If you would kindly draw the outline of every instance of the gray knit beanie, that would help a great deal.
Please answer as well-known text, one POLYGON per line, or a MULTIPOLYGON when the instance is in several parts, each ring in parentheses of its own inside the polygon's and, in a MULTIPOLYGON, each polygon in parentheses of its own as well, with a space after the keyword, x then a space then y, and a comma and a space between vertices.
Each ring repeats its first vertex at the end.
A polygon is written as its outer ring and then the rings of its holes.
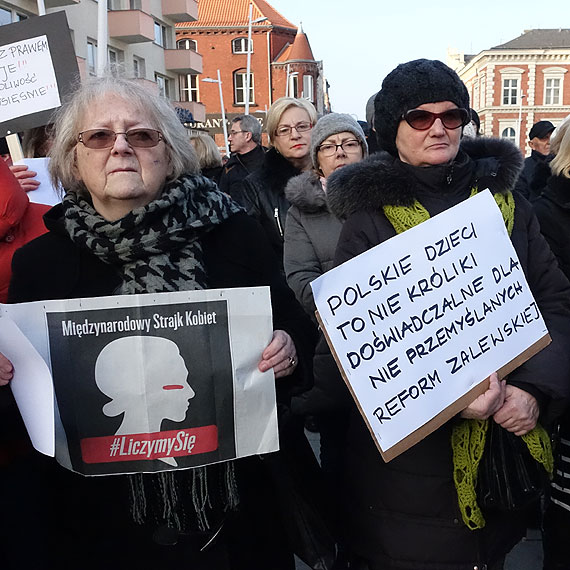
POLYGON ((374 104, 374 125, 380 147, 394 156, 399 157, 395 142, 399 124, 403 114, 409 110, 414 109, 423 104, 450 101, 456 104, 458 108, 470 109, 468 91, 456 72, 440 61, 434 60, 420 59, 398 65, 384 80, 381 89, 376 96, 374 104))
POLYGON ((313 165, 316 171, 319 169, 317 154, 319 147, 329 136, 343 132, 348 132, 352 133, 362 146, 364 156, 368 155, 368 147, 364 133, 361 127, 353 117, 347 114, 335 113, 330 113, 321 117, 311 131, 311 148, 310 148, 313 165))

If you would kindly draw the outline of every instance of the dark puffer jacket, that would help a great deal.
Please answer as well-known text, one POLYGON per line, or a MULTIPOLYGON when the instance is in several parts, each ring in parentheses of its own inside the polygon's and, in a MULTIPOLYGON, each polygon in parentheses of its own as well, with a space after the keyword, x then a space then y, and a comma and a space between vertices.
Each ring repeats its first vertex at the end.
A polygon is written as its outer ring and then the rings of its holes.
POLYGON ((541 189, 535 180, 536 172, 538 170, 543 166, 547 166, 552 159, 554 155, 544 155, 535 150, 533 150, 530 156, 525 159, 523 169, 518 178, 514 189, 522 195, 528 200, 532 202, 538 198, 541 189))
POLYGON ((541 226, 541 230, 557 259, 563 272, 570 278, 570 179, 563 176, 551 176, 548 180, 545 190, 533 205, 536 214, 541 226))
POLYGON ((287 217, 285 229, 284 258, 285 272, 288 284, 307 313, 315 320, 315 306, 310 283, 315 279, 333 267, 335 250, 342 226, 341 222, 331 213, 327 205, 327 199, 318 174, 312 170, 290 179, 284 194, 291 204, 287 217))
POLYGON ((271 148, 265 155, 262 167, 245 178, 240 189, 232 197, 245 208, 248 214, 256 218, 261 224, 275 253, 282 264, 283 256, 283 246, 286 215, 290 205, 284 193, 285 187, 290 179, 301 173, 287 159, 277 152, 275 148, 271 148))
POLYGON ((254 149, 244 154, 234 153, 223 167, 220 177, 218 185, 221 190, 233 197, 238 193, 244 179, 250 174, 256 171, 263 163, 265 152, 265 148, 258 144, 254 149))
MULTIPOLYGON (((352 548, 359 554, 384 569, 471 570, 500 560, 523 536, 526 524, 524 513, 484 513, 488 524, 481 530, 471 531, 462 523, 453 478, 452 451, 450 437, 453 419, 389 463, 384 463, 356 407, 352 405, 350 411, 350 425, 345 454, 345 487, 338 492, 346 504, 346 528, 352 548)), ((452 165, 415 169, 387 155, 376 155, 356 165, 347 166, 329 178, 327 193, 330 209, 344 221, 335 259, 337 265, 394 236, 396 232, 383 213, 383 205, 409 205, 417 198, 433 216, 467 198, 473 185, 503 193, 513 186, 521 164, 520 153, 512 144, 496 139, 474 139, 466 142, 452 165), (434 184, 424 184, 426 176, 434 184)), ((511 237, 528 281, 553 338, 552 344, 512 373, 510 382, 536 395, 567 396, 570 368, 569 350, 570 285, 558 268, 546 241, 541 237, 537 221, 528 202, 516 195, 514 228, 511 237)), ((321 407, 324 395, 330 405, 344 391, 337 386, 326 386, 335 376, 329 374, 315 377, 314 400, 321 407)), ((342 398, 337 409, 342 414, 342 398)))

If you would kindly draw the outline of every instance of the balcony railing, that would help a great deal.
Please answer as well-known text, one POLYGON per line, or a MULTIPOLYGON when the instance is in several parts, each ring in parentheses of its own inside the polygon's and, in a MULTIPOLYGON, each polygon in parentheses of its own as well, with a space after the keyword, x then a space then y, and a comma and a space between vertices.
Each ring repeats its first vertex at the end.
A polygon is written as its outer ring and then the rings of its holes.
POLYGON ((165 69, 172 72, 183 74, 198 74, 202 73, 202 56, 193 50, 177 49, 167 49, 164 51, 165 59, 165 69))
POLYGON ((194 0, 162 0, 162 12, 164 16, 177 23, 193 21, 197 20, 198 16, 198 3, 194 0))
POLYGON ((138 43, 154 41, 154 21, 152 17, 145 13, 139 10, 121 10, 117 11, 108 11, 108 30, 109 36, 126 43, 138 43))

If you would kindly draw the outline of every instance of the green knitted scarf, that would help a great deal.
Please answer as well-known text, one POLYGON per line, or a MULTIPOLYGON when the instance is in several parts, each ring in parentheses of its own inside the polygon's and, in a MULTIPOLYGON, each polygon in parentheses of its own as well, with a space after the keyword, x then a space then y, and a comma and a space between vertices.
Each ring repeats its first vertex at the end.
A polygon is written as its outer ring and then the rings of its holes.
MULTIPOLYGON (((469 529, 474 530, 485 527, 485 520, 477 502, 476 490, 478 467, 484 451, 486 435, 489 420, 462 419, 453 426, 451 440, 453 455, 454 472, 453 476, 458 497, 458 501, 463 521, 469 529)), ((415 200, 411 206, 383 206, 383 212, 398 234, 429 219, 429 213, 419 201, 415 200)), ((553 458, 548 433, 538 424, 534 429, 522 437, 526 444, 533 458, 544 466, 547 472, 551 475, 553 470, 553 458)), ((493 196, 502 214, 508 233, 513 234, 515 203, 511 191, 506 194, 494 194, 493 196)), ((478 193, 477 187, 472 187, 470 197, 478 193)))

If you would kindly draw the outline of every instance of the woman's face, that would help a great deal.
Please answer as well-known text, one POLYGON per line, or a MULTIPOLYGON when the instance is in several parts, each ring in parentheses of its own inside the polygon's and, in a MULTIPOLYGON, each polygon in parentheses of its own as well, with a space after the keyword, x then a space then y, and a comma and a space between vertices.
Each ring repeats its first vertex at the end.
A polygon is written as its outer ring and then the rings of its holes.
MULTIPOLYGON (((171 168, 167 154, 165 142, 161 140, 156 147, 130 147, 124 135, 119 134, 112 147, 103 149, 90 149, 79 141, 75 148, 75 171, 77 180, 82 182, 91 196, 94 207, 105 219, 113 221, 123 217, 135 208, 148 204, 159 195, 171 168)), ((79 132, 100 128, 109 129, 117 133, 123 133, 136 128, 157 128, 141 109, 127 100, 113 94, 107 94, 90 105, 80 121, 79 132)))
MULTIPOLYGON (((272 137, 272 143, 279 153, 288 160, 292 159, 297 160, 307 158, 310 151, 311 129, 304 132, 300 133, 295 129, 291 129, 290 133, 285 135, 272 137)), ((307 123, 311 124, 311 120, 308 114, 305 110, 295 106, 291 106, 282 115, 276 130, 282 127, 293 127, 303 123, 307 123)))
POLYGON ((352 132, 342 132, 330 136, 323 141, 320 146, 317 155, 319 167, 325 179, 336 170, 350 164, 358 162, 363 158, 363 152, 361 144, 352 132), (333 155, 328 155, 327 148, 329 145, 331 152, 335 146, 333 155), (344 149, 337 145, 342 144, 347 146, 344 149))
MULTIPOLYGON (((427 166, 444 164, 453 160, 458 152, 462 129, 446 129, 438 117, 428 130, 414 130, 403 118, 399 124, 396 139, 396 146, 399 154, 400 160, 414 166, 427 166)), ((457 107, 454 103, 448 101, 422 104, 416 108, 434 113, 440 113, 457 107)))

